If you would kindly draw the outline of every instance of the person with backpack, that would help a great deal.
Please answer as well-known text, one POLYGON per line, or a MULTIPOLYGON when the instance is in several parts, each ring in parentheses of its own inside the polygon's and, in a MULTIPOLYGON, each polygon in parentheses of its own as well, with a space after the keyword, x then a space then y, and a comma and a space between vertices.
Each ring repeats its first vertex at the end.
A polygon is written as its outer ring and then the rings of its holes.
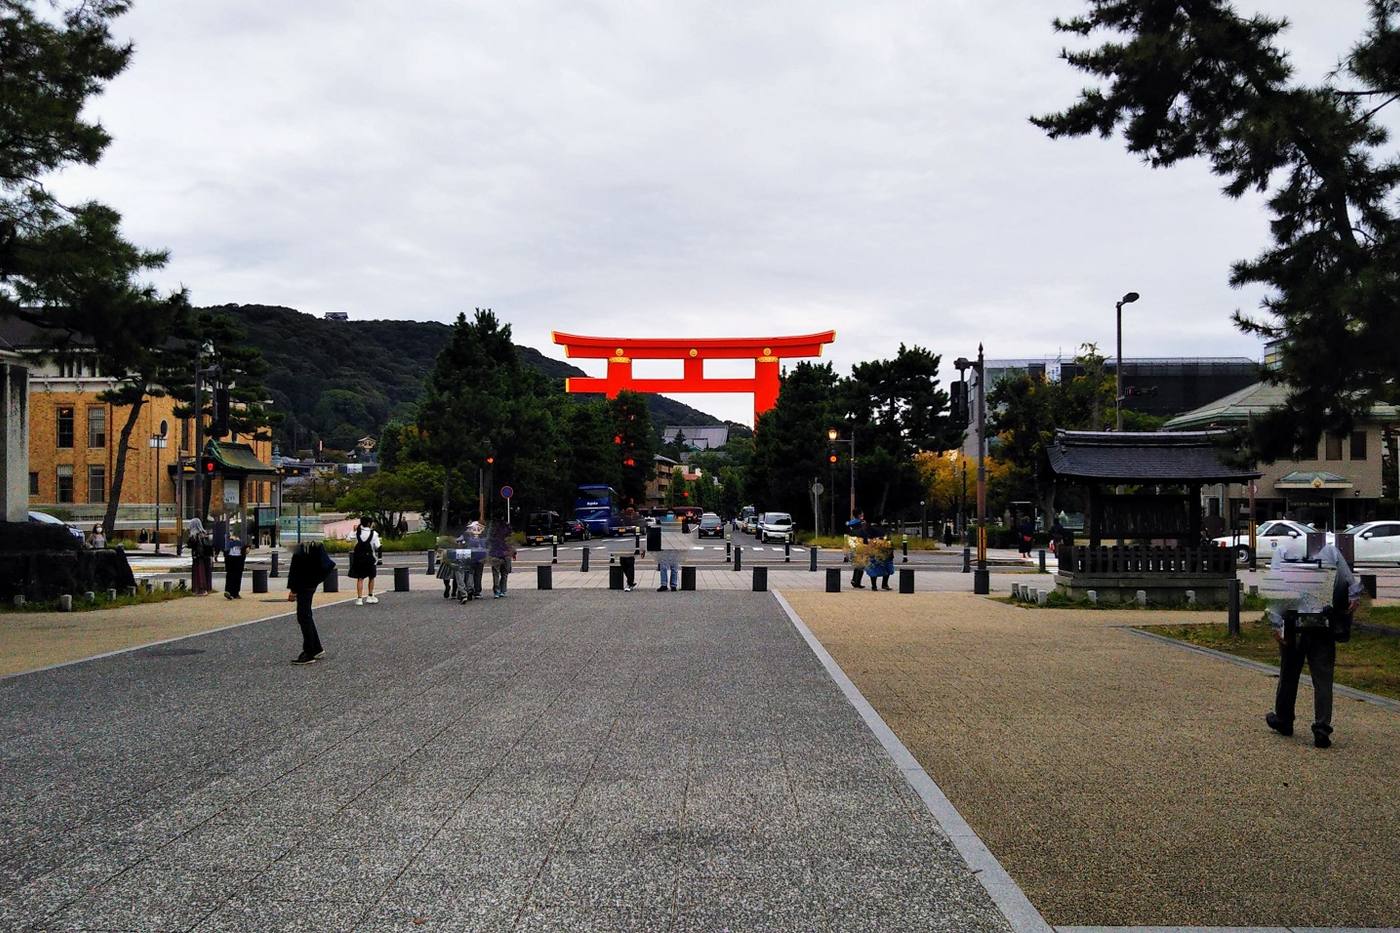
POLYGON ((296 616, 303 638, 302 653, 291 663, 298 665, 314 663, 325 656, 314 621, 312 609, 315 592, 334 568, 334 563, 321 544, 311 543, 300 546, 292 556, 287 577, 288 601, 296 601, 296 616))
POLYGON ((375 604, 380 600, 373 594, 378 560, 378 552, 381 545, 380 537, 374 529, 372 519, 366 516, 355 529, 349 567, 349 576, 356 580, 356 605, 375 604), (367 586, 368 594, 364 593, 367 586))
MULTIPOLYGON (((1312 594, 1304 594, 1295 609, 1283 609, 1271 603, 1268 613, 1280 651, 1280 669, 1274 709, 1264 717, 1269 728, 1284 736, 1292 736, 1297 688, 1305 660, 1312 680, 1314 696, 1314 720, 1312 726, 1315 747, 1323 749, 1331 747, 1334 673, 1337 642, 1349 642, 1353 615, 1359 604, 1362 585, 1335 544, 1326 544, 1315 558, 1321 568, 1335 567, 1331 605, 1318 605, 1312 594)), ((1284 548, 1277 548, 1271 561, 1270 572, 1279 572, 1284 562, 1284 548)))

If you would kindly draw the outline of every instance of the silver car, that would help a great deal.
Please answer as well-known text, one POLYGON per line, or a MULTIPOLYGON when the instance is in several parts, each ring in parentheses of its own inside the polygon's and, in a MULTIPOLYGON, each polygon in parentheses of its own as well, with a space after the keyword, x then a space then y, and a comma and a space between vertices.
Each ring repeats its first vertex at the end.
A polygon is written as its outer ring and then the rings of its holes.
POLYGON ((785 543, 791 542, 794 529, 791 515, 787 513, 773 512, 763 513, 758 526, 758 537, 761 542, 777 541, 785 543))

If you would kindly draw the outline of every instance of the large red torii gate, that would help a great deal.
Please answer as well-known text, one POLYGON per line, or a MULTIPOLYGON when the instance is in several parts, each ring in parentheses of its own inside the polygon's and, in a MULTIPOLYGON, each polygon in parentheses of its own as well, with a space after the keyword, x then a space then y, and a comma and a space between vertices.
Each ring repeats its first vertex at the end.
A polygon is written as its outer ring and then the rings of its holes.
POLYGON ((780 384, 779 359, 822 356, 822 346, 835 340, 834 330, 807 335, 760 338, 628 338, 584 336, 553 332, 553 343, 564 346, 566 358, 608 359, 607 375, 603 377, 575 377, 566 379, 566 391, 574 393, 602 393, 613 399, 622 389, 648 393, 752 393, 754 397, 754 420, 776 404, 780 384), (636 379, 632 374, 633 359, 679 359, 684 361, 684 375, 678 379, 636 379), (754 359, 755 370, 753 378, 704 378, 705 359, 754 359))

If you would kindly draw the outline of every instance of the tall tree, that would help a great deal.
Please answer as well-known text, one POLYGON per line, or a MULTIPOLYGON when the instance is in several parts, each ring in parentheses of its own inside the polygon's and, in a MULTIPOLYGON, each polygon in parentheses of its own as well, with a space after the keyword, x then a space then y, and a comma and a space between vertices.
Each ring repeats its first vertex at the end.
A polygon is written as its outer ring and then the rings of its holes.
POLYGON ((838 407, 835 400, 840 380, 830 363, 819 364, 803 361, 784 374, 776 406, 761 416, 753 443, 752 461, 743 492, 763 511, 787 511, 804 527, 811 512, 809 486, 814 478, 825 476, 827 472, 825 457, 828 428, 836 422, 838 407))
POLYGON ((1105 33, 1107 42, 1089 51, 1061 52, 1066 62, 1100 80, 1065 111, 1032 119, 1052 137, 1122 133, 1128 150, 1158 168, 1199 156, 1207 160, 1232 199, 1251 191, 1267 193, 1273 245, 1255 258, 1235 264, 1229 281, 1236 286, 1259 284, 1267 289, 1262 318, 1235 313, 1239 328, 1281 342, 1281 367, 1269 376, 1291 387, 1285 406, 1255 421, 1249 440, 1254 455, 1270 460, 1314 447, 1323 431, 1348 431, 1355 416, 1379 399, 1394 399, 1400 379, 1400 232, 1395 197, 1400 181, 1400 159, 1380 153, 1388 138, 1380 114, 1400 96, 1400 0, 1370 0, 1370 27, 1332 75, 1315 87, 1297 82, 1278 40, 1286 21, 1260 16, 1242 17, 1227 0, 1089 0, 1087 13, 1054 23, 1058 31, 1083 38, 1105 33))
POLYGON ((645 396, 631 391, 623 391, 608 403, 612 417, 615 446, 620 464, 620 482, 617 489, 625 505, 635 507, 644 506, 647 485, 654 475, 655 465, 654 458, 659 445, 645 396))
POLYGON ((111 140, 104 128, 82 114, 89 100, 128 65, 133 47, 113 41, 109 25, 130 6, 125 0, 87 0, 59 6, 58 17, 37 15, 28 0, 0 1, 0 161, 0 315, 18 318, 43 328, 49 356, 78 346, 95 353, 101 373, 116 380, 101 400, 131 407, 120 430, 104 525, 110 536, 123 489, 130 436, 146 399, 161 390, 155 381, 168 335, 178 330, 188 310, 183 291, 162 297, 139 276, 164 264, 166 254, 137 248, 121 235, 119 214, 97 202, 64 205, 44 186, 43 177, 68 165, 95 165, 111 140))

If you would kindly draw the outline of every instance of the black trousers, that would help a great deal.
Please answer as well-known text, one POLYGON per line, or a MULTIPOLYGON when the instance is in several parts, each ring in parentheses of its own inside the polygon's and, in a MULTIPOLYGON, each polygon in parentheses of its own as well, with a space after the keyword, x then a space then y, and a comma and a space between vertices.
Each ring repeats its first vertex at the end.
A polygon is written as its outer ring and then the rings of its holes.
POLYGON ((862 579, 865 575, 863 567, 854 567, 850 585, 854 588, 858 588, 862 586, 862 579))
POLYGON ((322 647, 312 614, 312 604, 315 593, 314 589, 296 591, 296 613, 297 621, 301 629, 303 640, 303 653, 309 656, 314 656, 322 651, 322 647))
POLYGON ((1280 675, 1276 694, 1275 713, 1283 723, 1291 725, 1295 717, 1295 704, 1299 680, 1305 660, 1313 683, 1314 697, 1314 715, 1313 732, 1332 733, 1333 683, 1336 649, 1335 638, 1330 629, 1312 628, 1297 629, 1289 623, 1280 652, 1281 658, 1280 675))
POLYGON ((233 596, 240 596, 241 586, 246 556, 225 556, 225 592, 233 596))
POLYGON ((619 564, 622 569, 628 587, 636 587, 635 576, 635 555, 619 556, 619 564))

